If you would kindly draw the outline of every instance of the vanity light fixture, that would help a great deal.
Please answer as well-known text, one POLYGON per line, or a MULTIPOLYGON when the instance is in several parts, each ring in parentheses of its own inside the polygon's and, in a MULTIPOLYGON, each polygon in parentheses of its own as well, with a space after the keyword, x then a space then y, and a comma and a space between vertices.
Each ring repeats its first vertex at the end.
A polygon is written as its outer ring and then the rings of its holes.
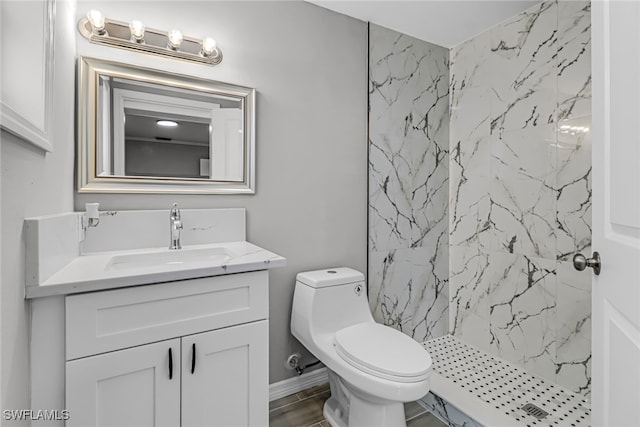
POLYGON ((165 127, 176 127, 179 125, 178 122, 171 120, 157 120, 156 123, 158 126, 165 127))
POLYGON ((213 38, 207 37, 202 40, 183 35, 179 30, 173 29, 168 32, 145 27, 141 21, 135 20, 128 23, 112 20, 104 17, 99 10, 91 10, 79 21, 78 26, 80 32, 89 42, 129 49, 152 54, 166 56, 205 64, 216 65, 222 61, 222 53, 213 38))

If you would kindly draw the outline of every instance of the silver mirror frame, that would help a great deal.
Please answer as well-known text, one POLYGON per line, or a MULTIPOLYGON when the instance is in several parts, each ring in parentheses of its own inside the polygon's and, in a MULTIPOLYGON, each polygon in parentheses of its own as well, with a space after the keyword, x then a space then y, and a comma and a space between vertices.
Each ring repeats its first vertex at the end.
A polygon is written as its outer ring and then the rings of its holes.
POLYGON ((77 104, 77 192, 82 193, 124 193, 217 194, 255 194, 255 89, 186 75, 177 74, 110 61, 86 57, 79 57, 78 63, 77 104), (100 75, 104 75, 181 88, 236 98, 241 101, 243 109, 244 159, 243 165, 244 173, 243 181, 225 181, 147 177, 97 176, 96 158, 98 139, 98 87, 100 75))

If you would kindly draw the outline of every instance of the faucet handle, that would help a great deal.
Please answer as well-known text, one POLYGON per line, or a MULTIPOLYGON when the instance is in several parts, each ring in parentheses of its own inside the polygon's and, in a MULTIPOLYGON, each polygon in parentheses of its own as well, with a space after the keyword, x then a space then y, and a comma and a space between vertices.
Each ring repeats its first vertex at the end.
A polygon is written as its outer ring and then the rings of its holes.
POLYGON ((180 219, 180 211, 177 203, 173 203, 170 211, 170 215, 171 217, 176 219, 180 219))
POLYGON ((173 203, 172 208, 170 212, 170 216, 169 220, 170 226, 171 242, 169 248, 173 250, 177 249, 181 249, 181 245, 180 241, 181 235, 181 231, 183 228, 183 224, 181 220, 181 215, 177 203, 173 203))

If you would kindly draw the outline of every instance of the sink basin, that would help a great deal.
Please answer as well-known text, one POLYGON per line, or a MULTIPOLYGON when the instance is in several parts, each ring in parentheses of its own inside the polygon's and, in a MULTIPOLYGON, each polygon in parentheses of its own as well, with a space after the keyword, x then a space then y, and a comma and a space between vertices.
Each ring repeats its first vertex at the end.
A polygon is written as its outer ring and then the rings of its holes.
POLYGON ((168 250, 159 252, 132 254, 113 256, 107 264, 104 270, 119 270, 135 268, 181 266, 187 264, 221 264, 226 262, 231 259, 232 254, 222 247, 217 248, 184 249, 174 250, 168 250))

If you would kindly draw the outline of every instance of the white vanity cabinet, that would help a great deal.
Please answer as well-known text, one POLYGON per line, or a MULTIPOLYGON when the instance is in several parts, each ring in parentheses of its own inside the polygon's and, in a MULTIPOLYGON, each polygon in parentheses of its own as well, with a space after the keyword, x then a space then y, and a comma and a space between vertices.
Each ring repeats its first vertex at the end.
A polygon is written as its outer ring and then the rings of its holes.
POLYGON ((66 407, 71 415, 66 426, 268 426, 268 270, 66 296, 65 302, 66 322, 66 407))
POLYGON ((182 411, 181 422, 182 427, 211 426, 268 426, 268 321, 260 321, 190 336, 182 338, 182 411), (195 349, 195 367, 192 361, 195 349))
POLYGON ((180 426, 180 376, 178 372, 180 368, 180 339, 175 339, 66 362, 66 403, 71 416, 65 425, 69 426, 180 426), (174 358, 173 375, 169 377, 168 360, 168 352, 171 348, 174 358))

